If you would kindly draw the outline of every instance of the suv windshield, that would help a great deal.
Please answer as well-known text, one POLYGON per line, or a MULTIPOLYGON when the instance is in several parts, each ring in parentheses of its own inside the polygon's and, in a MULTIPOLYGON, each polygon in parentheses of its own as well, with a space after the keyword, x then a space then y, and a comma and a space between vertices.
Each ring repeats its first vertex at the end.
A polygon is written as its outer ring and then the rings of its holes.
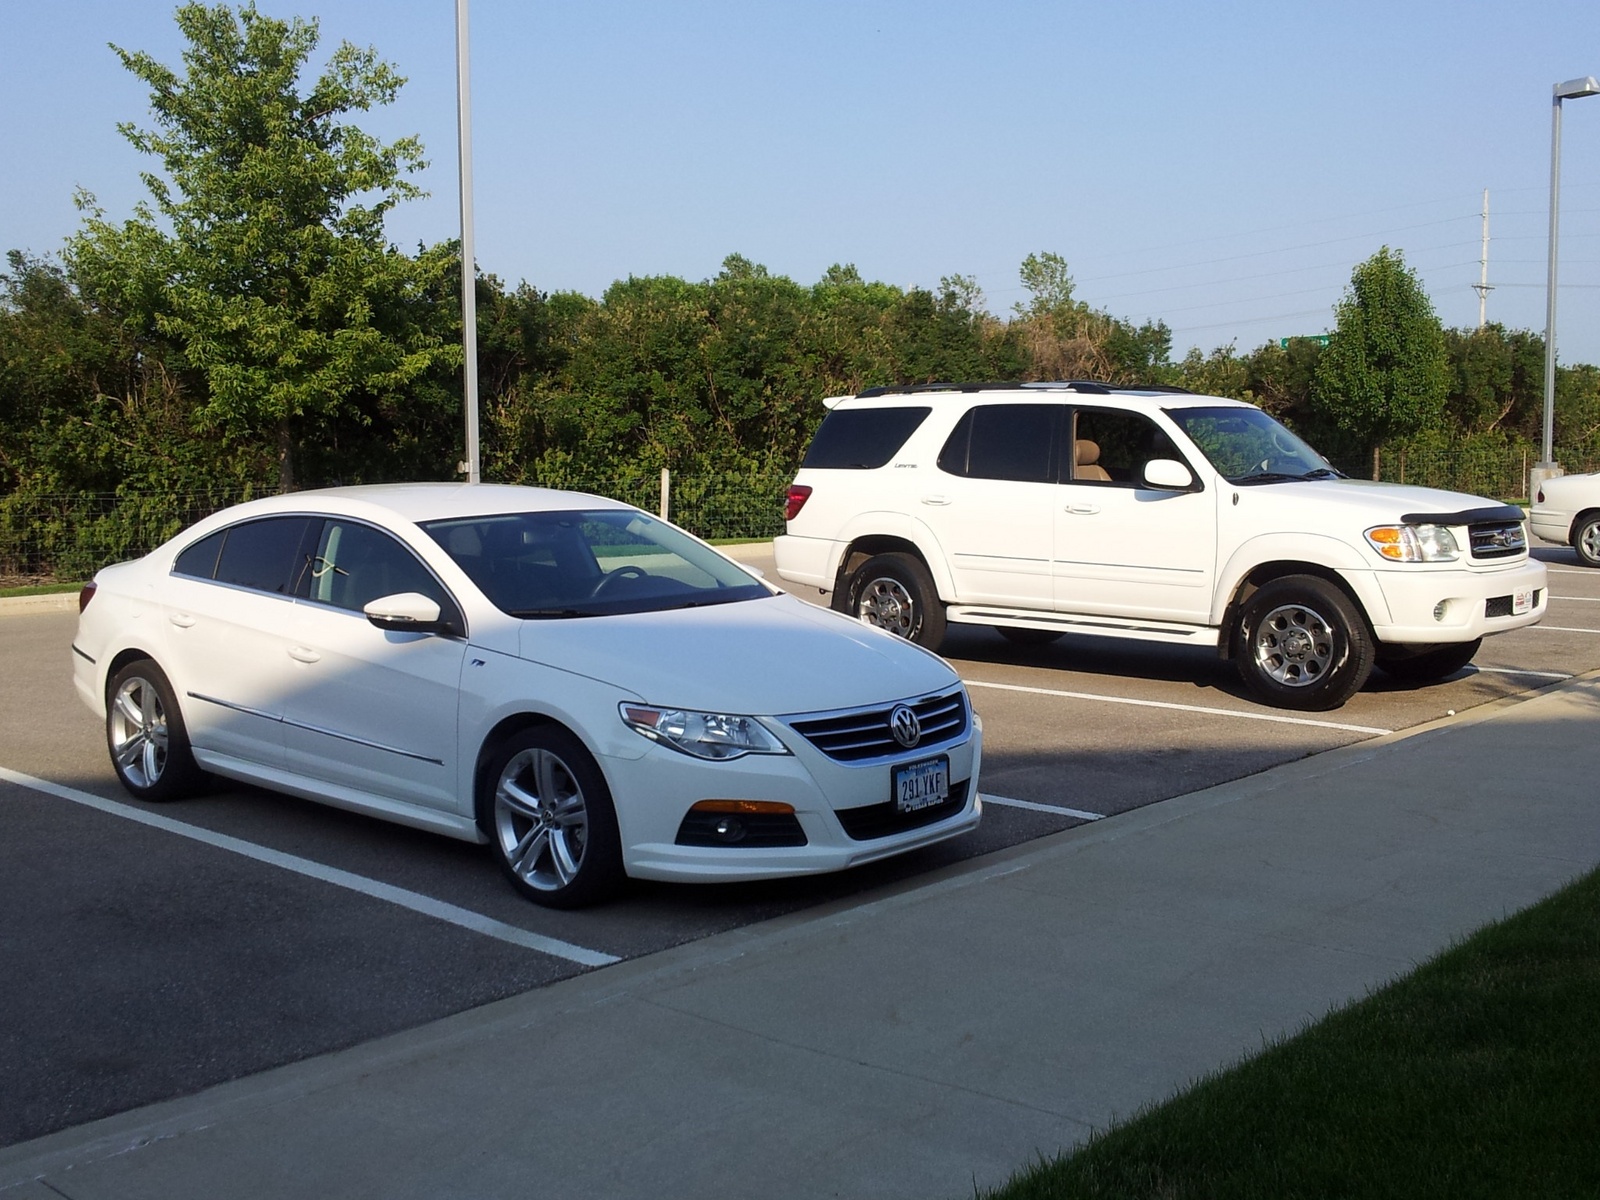
POLYGON ((419 523, 497 607, 511 616, 530 619, 574 618, 677 609, 766 598, 773 593, 754 577, 668 524, 635 510, 601 510, 516 513, 432 521, 419 523))
POLYGON ((1214 468, 1231 483, 1242 485, 1341 477, 1325 459, 1294 433, 1259 409, 1228 407, 1167 409, 1167 415, 1178 424, 1208 459, 1214 468))

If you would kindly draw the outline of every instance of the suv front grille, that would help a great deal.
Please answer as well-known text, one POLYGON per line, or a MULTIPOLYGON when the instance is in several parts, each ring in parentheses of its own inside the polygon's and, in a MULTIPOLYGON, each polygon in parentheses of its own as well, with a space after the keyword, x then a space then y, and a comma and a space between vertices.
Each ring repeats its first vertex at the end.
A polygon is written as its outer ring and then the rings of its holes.
POLYGON ((891 732, 890 717, 899 704, 890 704, 866 709, 789 718, 787 723, 831 759, 848 763, 895 756, 958 738, 966 732, 969 722, 965 693, 959 690, 906 702, 916 715, 921 728, 921 737, 914 747, 900 745, 891 732))
POLYGON ((1520 522, 1502 522, 1475 523, 1469 526, 1469 534, 1472 557, 1476 559, 1492 559, 1516 556, 1525 552, 1527 543, 1523 527, 1520 522))
MULTIPOLYGON (((1485 615, 1488 618, 1506 617, 1514 615, 1514 597, 1510 595, 1488 598, 1485 603, 1485 615)), ((1536 610, 1540 601, 1542 589, 1535 589, 1532 594, 1532 605, 1536 610)))

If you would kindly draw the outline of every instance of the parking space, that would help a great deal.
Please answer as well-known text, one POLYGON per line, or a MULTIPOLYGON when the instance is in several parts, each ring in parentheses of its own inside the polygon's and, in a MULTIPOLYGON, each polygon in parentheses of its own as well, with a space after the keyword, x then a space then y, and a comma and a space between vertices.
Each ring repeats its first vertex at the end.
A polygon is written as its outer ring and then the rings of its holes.
MULTIPOLYGON (((0 1006, 11 1016, 0 1035, 0 1145, 372 1037, 586 970, 815 905, 842 902, 957 862, 1333 748, 1534 691, 1600 666, 1600 574, 1577 567, 1570 550, 1538 550, 1551 569, 1551 607, 1544 625, 1486 641, 1475 667, 1437 685, 1400 686, 1379 675, 1344 708, 1328 714, 1286 714, 1250 700, 1228 666, 1206 651, 1066 638, 1048 647, 1020 649, 985 628, 955 628, 946 647, 985 722, 985 822, 973 836, 843 875, 742 886, 633 885, 618 903, 572 914, 543 910, 516 897, 480 848, 250 788, 225 785, 196 800, 155 808, 131 804, 107 767, 100 728, 72 693, 67 663, 74 618, 70 613, 0 618, 0 659, 7 665, 0 713, 0 820, 0 940, 9 969, 0 974, 0 1006)), ((737 555, 776 578, 765 551, 740 549, 737 555)))

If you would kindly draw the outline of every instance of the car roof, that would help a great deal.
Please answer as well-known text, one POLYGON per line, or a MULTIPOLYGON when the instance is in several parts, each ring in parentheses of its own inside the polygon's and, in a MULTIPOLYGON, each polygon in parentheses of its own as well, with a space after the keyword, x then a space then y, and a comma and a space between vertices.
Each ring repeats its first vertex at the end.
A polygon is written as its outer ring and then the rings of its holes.
POLYGON ((563 490, 511 485, 447 482, 424 482, 352 486, 294 492, 266 497, 222 510, 201 523, 210 529, 239 520, 282 513, 322 513, 362 518, 380 523, 391 523, 396 520, 413 523, 521 512, 610 509, 630 510, 633 506, 590 494, 563 490))
POLYGON ((1065 380, 1038 382, 941 383, 869 388, 852 395, 829 397, 824 402, 827 407, 872 407, 900 402, 925 405, 930 399, 960 402, 978 393, 985 393, 1010 400, 1050 401, 1066 395, 1093 400, 1110 396, 1132 407, 1144 410, 1216 406, 1255 407, 1243 401, 1189 392, 1185 389, 1158 385, 1119 386, 1095 381, 1065 380))

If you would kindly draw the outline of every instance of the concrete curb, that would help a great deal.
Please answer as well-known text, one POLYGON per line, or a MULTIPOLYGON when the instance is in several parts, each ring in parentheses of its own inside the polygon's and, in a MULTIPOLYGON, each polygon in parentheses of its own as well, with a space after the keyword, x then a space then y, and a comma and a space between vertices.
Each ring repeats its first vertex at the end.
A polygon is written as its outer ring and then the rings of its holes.
POLYGON ((73 591, 26 596, 0 597, 0 617, 48 612, 73 611, 77 609, 78 593, 73 591))

